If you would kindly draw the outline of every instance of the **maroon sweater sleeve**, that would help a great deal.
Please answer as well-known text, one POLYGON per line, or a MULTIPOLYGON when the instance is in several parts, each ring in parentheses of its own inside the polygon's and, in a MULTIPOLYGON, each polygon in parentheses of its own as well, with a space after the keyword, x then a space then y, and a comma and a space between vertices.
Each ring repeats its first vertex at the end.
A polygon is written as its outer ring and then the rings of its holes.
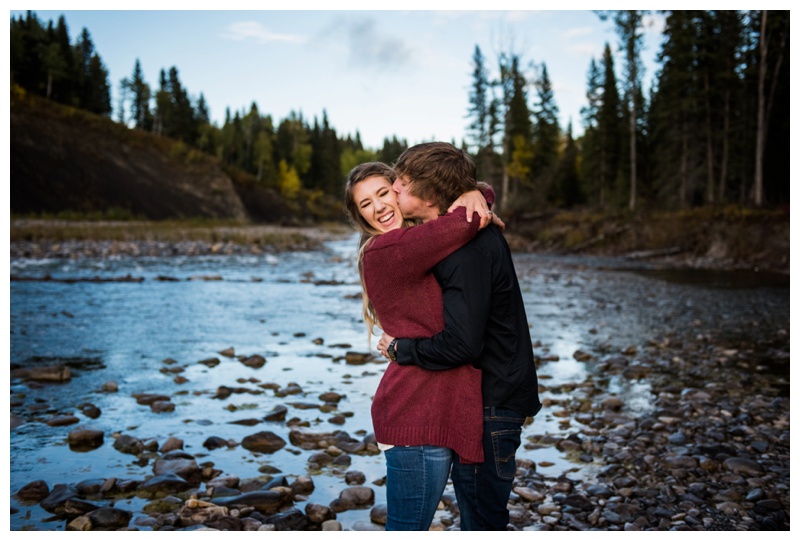
POLYGON ((397 229, 372 238, 364 256, 364 265, 365 273, 381 272, 390 269, 397 280, 404 275, 412 275, 427 272, 452 253, 472 239, 478 232, 479 220, 475 219, 471 222, 466 222, 466 211, 462 206, 453 212, 417 226, 397 229))

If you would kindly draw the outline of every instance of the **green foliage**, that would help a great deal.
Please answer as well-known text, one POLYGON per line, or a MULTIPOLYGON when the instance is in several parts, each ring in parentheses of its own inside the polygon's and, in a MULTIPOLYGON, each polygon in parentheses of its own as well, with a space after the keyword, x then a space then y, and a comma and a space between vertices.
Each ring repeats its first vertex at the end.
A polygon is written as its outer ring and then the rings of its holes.
POLYGON ((279 161, 278 182, 280 192, 283 197, 292 200, 296 198, 301 186, 299 175, 293 166, 289 166, 285 160, 279 161))

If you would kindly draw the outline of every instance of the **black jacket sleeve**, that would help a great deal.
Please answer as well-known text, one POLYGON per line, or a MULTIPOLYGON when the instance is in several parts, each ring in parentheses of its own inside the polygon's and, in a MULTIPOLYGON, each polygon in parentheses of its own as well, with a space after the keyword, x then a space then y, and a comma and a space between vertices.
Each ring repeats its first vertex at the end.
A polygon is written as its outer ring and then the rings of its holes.
POLYGON ((491 307, 491 285, 492 277, 491 260, 469 243, 449 256, 435 267, 435 275, 441 286, 444 311, 445 329, 431 338, 399 339, 396 347, 398 365, 414 365, 430 370, 443 370, 467 364, 476 364, 483 348, 483 339, 491 307))

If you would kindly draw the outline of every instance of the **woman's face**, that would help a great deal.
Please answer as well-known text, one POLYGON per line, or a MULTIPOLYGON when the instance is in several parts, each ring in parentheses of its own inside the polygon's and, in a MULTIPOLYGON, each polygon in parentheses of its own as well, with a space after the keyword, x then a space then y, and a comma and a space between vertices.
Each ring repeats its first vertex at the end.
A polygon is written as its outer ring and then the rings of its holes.
POLYGON ((356 184, 353 188, 352 192, 354 200, 361 215, 367 223, 382 233, 403 227, 403 217, 397 205, 397 194, 393 191, 391 182, 383 176, 371 176, 356 184))

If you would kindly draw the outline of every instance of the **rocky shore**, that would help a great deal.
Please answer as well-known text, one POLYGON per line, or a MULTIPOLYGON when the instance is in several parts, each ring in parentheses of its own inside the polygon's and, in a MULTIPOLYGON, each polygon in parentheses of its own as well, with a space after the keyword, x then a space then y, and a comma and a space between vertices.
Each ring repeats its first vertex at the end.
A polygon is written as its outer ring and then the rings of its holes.
MULTIPOLYGON (((789 399, 774 394, 774 379, 764 368, 748 367, 748 384, 740 382, 746 352, 722 348, 701 338, 690 344, 655 342, 645 351, 629 350, 620 354, 574 352, 577 361, 599 363, 601 375, 578 384, 549 386, 546 377, 542 383, 545 409, 561 419, 563 435, 539 434, 522 443, 528 450, 553 446, 576 462, 571 471, 553 478, 544 472, 549 464, 518 458, 514 488, 509 501, 512 530, 784 530, 789 528, 789 399), (648 380, 653 387, 654 411, 643 416, 626 412, 622 400, 607 390, 611 377, 631 381, 648 380), (726 371, 726 377, 710 377, 726 371)), ((298 384, 281 387, 254 379, 241 387, 219 386, 213 400, 225 400, 233 394, 270 392, 286 402, 263 417, 238 421, 255 428, 239 442, 213 435, 202 444, 208 450, 240 447, 258 456, 285 450, 308 457, 305 471, 283 471, 265 466, 256 478, 241 479, 184 450, 183 440, 176 436, 159 441, 77 427, 69 432, 68 443, 73 451, 87 451, 112 438, 114 450, 152 468, 152 475, 137 479, 110 478, 88 479, 71 485, 35 478, 16 493, 12 513, 24 512, 25 506, 39 505, 69 530, 342 530, 338 516, 352 509, 369 509, 370 520, 357 521, 349 530, 382 530, 386 517, 385 503, 376 503, 373 487, 382 485, 386 478, 370 479, 350 466, 354 456, 380 454, 371 434, 359 429, 354 437, 334 426, 344 424, 349 414, 337 409, 343 394, 331 392, 311 397, 298 384), (324 472, 342 478, 343 487, 337 498, 325 503, 311 503, 316 475, 324 472), (298 417, 287 418, 288 407, 326 413, 335 429, 323 430, 298 417), (136 497, 148 502, 137 512, 121 508, 116 503, 136 497), (281 425, 289 429, 288 441, 269 429, 256 430, 258 424, 281 425)), ((38 404, 47 426, 64 426, 79 423, 77 415, 46 416, 47 405, 35 400, 35 389, 45 383, 70 381, 69 367, 53 366, 32 370, 12 366, 12 379, 27 382, 32 395, 12 398, 12 430, 16 409, 38 404)), ((431 529, 444 530, 459 528, 458 504, 449 488, 431 529)), ((176 406, 169 395, 140 393, 130 397, 156 413, 173 411, 176 406)), ((350 351, 341 359, 355 365, 380 362, 369 354, 350 351)), ((265 363, 263 356, 238 356, 240 363, 257 368, 265 363)), ((180 383, 182 369, 166 360, 162 368, 180 383)), ((102 414, 91 402, 79 405, 83 416, 98 417, 102 414)), ((107 382, 97 393, 119 393, 115 382, 107 382)), ((788 352, 779 346, 770 352, 788 361, 788 352)), ((559 360, 537 357, 539 365, 559 360)), ((216 367, 219 358, 200 361, 216 367)))

